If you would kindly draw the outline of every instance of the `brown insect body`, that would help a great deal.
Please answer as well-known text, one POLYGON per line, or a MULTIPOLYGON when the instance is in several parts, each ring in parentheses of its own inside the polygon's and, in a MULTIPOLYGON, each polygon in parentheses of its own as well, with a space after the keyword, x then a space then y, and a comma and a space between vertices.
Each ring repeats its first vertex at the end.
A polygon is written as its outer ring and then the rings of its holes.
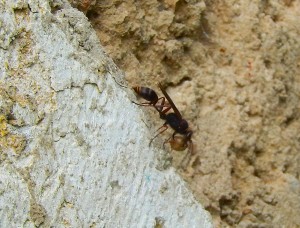
MULTIPOLYGON (((159 113, 161 119, 165 120, 165 123, 157 130, 159 131, 150 141, 150 146, 154 139, 167 130, 169 125, 174 131, 171 137, 164 142, 164 146, 168 142, 173 150, 182 151, 189 147, 189 154, 193 154, 193 143, 191 139, 193 132, 189 127, 188 122, 184 119, 183 119, 181 114, 168 94, 165 90, 160 83, 158 85, 165 97, 158 98, 157 93, 153 90, 147 87, 133 87, 134 91, 140 96, 144 99, 148 101, 140 104, 133 102, 138 105, 145 106, 153 106, 159 113), (167 113, 171 108, 174 112, 167 113), (159 99, 161 101, 159 104, 159 99)), ((187 154, 183 160, 184 161, 188 154, 187 154)))
POLYGON ((171 108, 169 104, 166 104, 165 99, 165 97, 161 97, 159 98, 156 92, 150 88, 146 87, 142 87, 136 86, 132 88, 139 96, 148 101, 140 104, 135 102, 133 102, 134 104, 142 106, 153 106, 159 113, 162 112, 164 107, 166 107, 167 111, 171 108), (161 100, 160 104, 158 104, 160 100, 161 100))
POLYGON ((173 110, 174 112, 170 113, 166 113, 166 112, 171 109, 166 109, 162 111, 159 111, 160 117, 160 118, 165 120, 165 124, 157 130, 163 129, 160 132, 152 138, 149 144, 150 145, 154 139, 168 129, 168 124, 174 131, 172 137, 171 137, 164 143, 169 142, 171 146, 171 148, 177 151, 181 151, 189 147, 189 153, 193 153, 193 145, 191 137, 192 137, 193 132, 189 127, 188 122, 184 119, 183 119, 181 114, 168 94, 159 82, 159 87, 167 100, 168 101, 170 106, 173 110), (182 136, 176 136, 176 134, 180 134, 182 136))
POLYGON ((140 96, 144 99, 148 101, 150 102, 148 104, 154 105, 156 104, 158 100, 158 96, 155 91, 147 87, 140 87, 137 86, 133 87, 133 90, 140 96))

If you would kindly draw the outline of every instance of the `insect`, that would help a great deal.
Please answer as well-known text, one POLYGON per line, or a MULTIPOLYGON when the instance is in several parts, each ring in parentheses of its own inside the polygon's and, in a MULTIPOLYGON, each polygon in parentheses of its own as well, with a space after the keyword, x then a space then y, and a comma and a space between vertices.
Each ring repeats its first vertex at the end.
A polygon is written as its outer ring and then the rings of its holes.
POLYGON ((161 97, 159 98, 156 92, 153 90, 147 87, 142 87, 137 86, 133 87, 133 89, 136 93, 144 99, 148 101, 149 102, 144 102, 140 104, 132 101, 134 104, 142 106, 153 106, 159 113, 163 111, 163 108, 166 107, 166 108, 164 111, 166 112, 171 109, 171 106, 165 102, 165 97, 161 97), (161 100, 160 104, 158 104, 160 100, 161 100))
POLYGON ((159 82, 159 87, 163 94, 164 94, 165 98, 169 103, 169 110, 167 107, 166 109, 159 112, 160 116, 161 119, 165 120, 165 123, 157 130, 159 131, 151 140, 149 144, 150 146, 152 142, 152 141, 161 134, 168 129, 168 124, 174 131, 174 132, 172 136, 164 142, 164 146, 168 141, 170 144, 172 149, 178 151, 182 151, 186 149, 188 146, 189 150, 189 154, 193 154, 193 143, 191 138, 193 133, 193 132, 189 127, 188 122, 184 119, 172 100, 166 91, 160 83, 159 82), (167 113, 170 109, 171 108, 172 108, 174 112, 168 113, 167 113), (178 133, 181 136, 177 136, 178 133))
POLYGON ((171 137, 164 141, 163 147, 166 143, 170 143, 171 149, 178 151, 182 151, 188 148, 189 152, 184 158, 181 163, 184 161, 188 154, 193 154, 193 144, 191 139, 193 132, 189 127, 188 122, 184 119, 172 100, 163 87, 160 83, 158 85, 165 97, 158 98, 157 93, 153 90, 147 87, 133 87, 134 91, 143 98, 148 101, 140 104, 133 102, 138 105, 145 106, 153 106, 159 113, 161 119, 165 120, 165 123, 156 131, 160 131, 150 140, 149 145, 150 146, 154 139, 167 130, 169 126, 174 130, 174 132, 171 137), (173 112, 168 113, 172 108, 173 112), (161 101, 159 104, 159 99, 161 101))

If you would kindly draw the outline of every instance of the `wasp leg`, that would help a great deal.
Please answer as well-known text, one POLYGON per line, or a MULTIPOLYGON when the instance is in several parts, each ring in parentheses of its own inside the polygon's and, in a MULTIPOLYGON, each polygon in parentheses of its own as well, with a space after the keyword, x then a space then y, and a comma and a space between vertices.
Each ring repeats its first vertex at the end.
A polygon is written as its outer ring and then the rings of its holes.
POLYGON ((155 138, 159 136, 161 134, 168 129, 168 128, 167 124, 162 125, 159 129, 156 130, 160 132, 157 134, 150 140, 149 145, 150 146, 155 138), (159 131, 159 130, 163 128, 163 130, 159 131))

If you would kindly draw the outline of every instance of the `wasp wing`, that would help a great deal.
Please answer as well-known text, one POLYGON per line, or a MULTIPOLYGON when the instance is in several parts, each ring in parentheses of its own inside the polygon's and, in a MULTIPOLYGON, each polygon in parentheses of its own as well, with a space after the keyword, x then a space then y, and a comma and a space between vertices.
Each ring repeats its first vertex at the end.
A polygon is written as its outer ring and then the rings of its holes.
POLYGON ((165 97, 168 101, 174 112, 178 117, 182 118, 182 116, 180 112, 179 111, 170 97, 167 93, 166 91, 161 84, 162 83, 158 83, 158 85, 165 97))

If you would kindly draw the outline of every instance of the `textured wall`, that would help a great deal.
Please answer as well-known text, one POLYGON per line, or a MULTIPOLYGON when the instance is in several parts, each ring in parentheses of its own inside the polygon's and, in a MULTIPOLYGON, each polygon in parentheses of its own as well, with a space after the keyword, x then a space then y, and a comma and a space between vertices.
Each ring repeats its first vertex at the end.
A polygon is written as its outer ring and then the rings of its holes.
POLYGON ((143 121, 144 117, 138 107, 132 104, 125 90, 116 84, 112 77, 121 80, 122 74, 104 53, 94 32, 84 15, 62 1, 1 1, 0 6, 0 21, 1 25, 0 44, 0 136, 0 227, 62 226, 69 227, 164 227, 211 227, 210 216, 195 200, 173 168, 170 167, 169 156, 163 151, 148 147, 150 135, 143 121))
MULTIPOLYGON (((300 1, 290 0, 255 1, 251 0, 129 0, 125 1, 115 0, 69 0, 84 12, 92 23, 105 49, 119 66, 127 73, 125 77, 130 85, 143 85, 151 87, 158 91, 155 82, 160 81, 166 85, 169 93, 183 115, 189 122, 194 131, 193 138, 196 152, 186 170, 180 173, 187 180, 198 200, 211 212, 216 226, 261 227, 300 227, 300 193, 300 58, 300 1)), ((158 122, 152 129, 161 126, 161 121, 155 116, 147 124, 158 122)), ((179 161, 183 155, 179 153, 171 153, 175 161, 179 161)), ((161 138, 168 138, 169 130, 161 138)))

